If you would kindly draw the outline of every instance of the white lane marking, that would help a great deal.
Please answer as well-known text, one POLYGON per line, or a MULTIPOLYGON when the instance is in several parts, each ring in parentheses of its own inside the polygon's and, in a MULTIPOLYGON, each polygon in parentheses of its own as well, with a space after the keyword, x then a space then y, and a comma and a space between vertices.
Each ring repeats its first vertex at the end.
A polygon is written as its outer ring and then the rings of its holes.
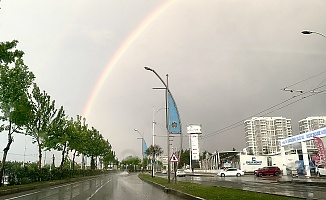
MULTIPOLYGON (((41 192, 39 191, 31 193, 30 193, 14 197, 5 199, 6 200, 11 200, 27 196, 35 194, 41 192)), ((50 188, 51 190, 54 189, 55 189, 66 186, 79 183, 85 181, 85 180, 81 181, 80 181, 68 184, 57 186, 50 188)), ((88 180, 92 180, 93 179, 88 179, 88 180)), ((92 178, 94 179, 96 178, 92 178)))
POLYGON ((90 200, 101 188, 112 180, 111 178, 110 180, 109 180, 99 188, 89 197, 85 200, 90 200))
POLYGON ((60 186, 51 187, 50 190, 51 190, 63 187, 68 186, 73 184, 72 182, 71 184, 59 185, 60 186))
POLYGON ((35 192, 26 194, 14 197, 6 199, 4 200, 10 200, 19 198, 27 196, 38 193, 41 191, 37 191, 35 192))
POLYGON ((96 178, 91 178, 93 179, 89 179, 80 181, 67 184, 63 185, 61 185, 49 188, 52 190, 52 189, 56 189, 62 187, 71 185, 78 184, 82 182, 83 182, 95 179, 96 178))

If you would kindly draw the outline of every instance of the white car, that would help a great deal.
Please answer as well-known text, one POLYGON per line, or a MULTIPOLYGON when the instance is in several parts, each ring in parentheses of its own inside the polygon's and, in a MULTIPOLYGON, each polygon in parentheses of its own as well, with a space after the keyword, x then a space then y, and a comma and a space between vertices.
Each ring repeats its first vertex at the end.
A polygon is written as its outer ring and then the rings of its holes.
POLYGON ((217 176, 225 177, 226 176, 243 176, 244 174, 244 172, 243 171, 236 168, 226 168, 228 169, 220 170, 217 174, 217 176))
POLYGON ((176 174, 176 176, 180 177, 183 176, 183 177, 187 175, 186 174, 184 170, 182 169, 177 169, 176 174))
POLYGON ((318 177, 322 176, 326 176, 326 167, 325 169, 323 165, 320 165, 316 167, 316 173, 318 177))
POLYGON ((162 170, 162 174, 167 174, 167 170, 162 170))

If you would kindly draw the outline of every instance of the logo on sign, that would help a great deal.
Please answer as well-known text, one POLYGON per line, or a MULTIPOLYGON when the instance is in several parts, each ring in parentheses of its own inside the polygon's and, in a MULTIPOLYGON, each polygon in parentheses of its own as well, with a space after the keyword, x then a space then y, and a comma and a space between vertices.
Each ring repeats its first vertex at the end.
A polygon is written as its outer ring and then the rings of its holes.
POLYGON ((173 128, 177 128, 178 125, 177 122, 173 121, 175 122, 172 122, 172 126, 173 128))

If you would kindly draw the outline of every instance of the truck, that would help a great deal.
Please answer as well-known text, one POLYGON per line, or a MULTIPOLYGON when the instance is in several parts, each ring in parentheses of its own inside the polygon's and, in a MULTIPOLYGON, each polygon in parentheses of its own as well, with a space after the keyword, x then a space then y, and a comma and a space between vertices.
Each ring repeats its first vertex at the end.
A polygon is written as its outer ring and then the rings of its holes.
POLYGON ((317 165, 316 172, 316 173, 318 177, 322 176, 326 176, 326 167, 325 169, 324 165, 319 165, 318 167, 317 165))

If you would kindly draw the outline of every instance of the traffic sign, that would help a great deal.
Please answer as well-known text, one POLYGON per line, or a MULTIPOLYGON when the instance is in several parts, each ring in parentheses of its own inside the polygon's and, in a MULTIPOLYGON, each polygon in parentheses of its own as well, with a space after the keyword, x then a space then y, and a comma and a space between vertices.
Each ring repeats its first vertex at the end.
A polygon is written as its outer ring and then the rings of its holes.
POLYGON ((170 158, 170 162, 180 162, 180 161, 174 152, 173 152, 171 157, 170 158))

